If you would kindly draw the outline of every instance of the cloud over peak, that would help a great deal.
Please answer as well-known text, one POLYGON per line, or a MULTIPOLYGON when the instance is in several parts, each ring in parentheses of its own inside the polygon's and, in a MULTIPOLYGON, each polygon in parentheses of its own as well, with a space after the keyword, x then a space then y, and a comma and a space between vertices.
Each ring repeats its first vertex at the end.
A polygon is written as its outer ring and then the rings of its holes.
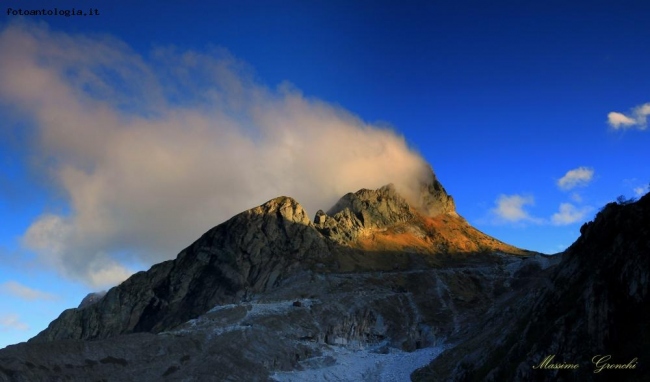
POLYGON ((627 115, 619 112, 612 112, 608 113, 608 124, 616 130, 621 129, 626 129, 635 128, 639 130, 645 130, 647 127, 647 119, 650 114, 650 103, 647 103, 634 107, 627 115))
POLYGON ((221 48, 206 52, 180 51, 174 48, 157 48, 147 57, 140 56, 116 38, 63 34, 35 24, 13 23, 0 32, 0 70, 0 106, 9 107, 19 115, 21 124, 28 120, 34 132, 29 158, 35 163, 45 167, 69 205, 65 213, 45 213, 33 222, 22 239, 26 246, 36 252, 41 262, 69 277, 99 288, 120 282, 131 273, 130 264, 148 265, 170 258, 205 231, 229 217, 279 195, 292 195, 311 213, 329 207, 343 194, 363 188, 375 188, 391 182, 408 189, 429 171, 425 161, 394 131, 369 124, 340 107, 306 97, 287 83, 273 90, 255 81, 250 68, 221 48))

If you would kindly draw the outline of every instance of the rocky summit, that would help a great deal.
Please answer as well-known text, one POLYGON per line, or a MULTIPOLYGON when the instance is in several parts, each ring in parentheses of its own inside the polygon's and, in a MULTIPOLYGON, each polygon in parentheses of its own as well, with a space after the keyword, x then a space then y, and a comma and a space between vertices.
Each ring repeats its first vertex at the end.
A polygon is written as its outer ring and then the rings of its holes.
POLYGON ((205 233, 175 258, 138 273, 105 293, 88 295, 77 308, 68 309, 32 340, 0 350, 0 381, 140 381, 157 380, 200 381, 403 381, 413 376, 416 380, 533 380, 561 376, 567 381, 580 374, 531 369, 550 353, 567 362, 593 349, 616 352, 617 357, 647 357, 646 336, 642 323, 647 321, 647 259, 629 260, 649 247, 636 239, 647 231, 648 215, 643 200, 630 206, 608 206, 591 225, 583 227, 583 235, 566 253, 551 257, 515 248, 478 231, 456 213, 454 202, 432 173, 407 200, 394 185, 346 194, 328 211, 317 211, 313 222, 296 200, 281 196, 235 216, 205 233), (634 344, 627 352, 613 345, 618 341, 634 344), (610 321, 618 320, 628 326, 612 329, 610 321))

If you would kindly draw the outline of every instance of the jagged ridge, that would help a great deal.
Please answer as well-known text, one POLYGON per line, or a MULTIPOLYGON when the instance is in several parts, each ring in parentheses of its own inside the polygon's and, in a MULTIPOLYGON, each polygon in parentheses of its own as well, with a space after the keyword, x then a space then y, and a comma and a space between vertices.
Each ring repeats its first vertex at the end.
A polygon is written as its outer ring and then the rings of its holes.
POLYGON ((432 173, 428 182, 421 185, 420 205, 412 206, 390 185, 374 190, 363 190, 345 195, 326 215, 319 210, 313 224, 303 209, 293 198, 279 197, 242 213, 212 229, 172 260, 155 265, 149 271, 137 273, 93 304, 79 309, 66 310, 42 332, 30 341, 37 342, 65 339, 90 339, 107 338, 120 334, 136 332, 158 332, 170 329, 204 313, 216 305, 241 302, 252 295, 270 290, 282 280, 300 270, 311 269, 321 272, 348 271, 387 271, 431 268, 440 266, 443 258, 424 255, 472 254, 496 251, 517 254, 524 252, 487 236, 474 229, 455 213, 453 201, 432 173))

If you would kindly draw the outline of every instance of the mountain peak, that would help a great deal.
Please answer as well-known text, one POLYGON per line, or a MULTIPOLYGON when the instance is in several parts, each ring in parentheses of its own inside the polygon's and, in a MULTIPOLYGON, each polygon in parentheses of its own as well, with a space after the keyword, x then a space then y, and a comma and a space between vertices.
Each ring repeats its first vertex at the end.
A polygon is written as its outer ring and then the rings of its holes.
POLYGON ((406 200, 396 191, 394 184, 388 184, 376 190, 362 189, 354 193, 349 193, 345 195, 329 210, 327 214, 333 216, 347 209, 351 210, 361 221, 365 227, 369 228, 375 226, 379 227, 389 225, 412 218, 413 214, 410 210, 410 206, 406 200))
POLYGON ((424 180, 419 183, 419 189, 417 194, 417 198, 413 206, 426 215, 432 217, 442 214, 449 214, 456 215, 455 204, 452 196, 448 194, 442 185, 438 180, 430 166, 429 171, 425 176, 424 180))
POLYGON ((105 291, 95 292, 89 293, 89 294, 85 296, 79 305, 78 308, 79 309, 89 306, 99 301, 107 292, 104 290, 105 291))
POLYGON ((377 229, 381 230, 399 224, 417 220, 422 217, 434 218, 440 215, 447 215, 458 217, 453 199, 437 179, 432 169, 428 166, 428 172, 417 182, 415 187, 397 187, 392 183, 375 190, 364 189, 344 195, 336 204, 325 213, 321 209, 317 212, 314 223, 317 229, 323 234, 340 243, 348 243, 377 229))
POLYGON ((255 215, 273 215, 280 220, 306 225, 310 225, 311 222, 308 215, 302 206, 293 198, 285 196, 281 196, 270 200, 267 202, 257 207, 248 210, 249 213, 255 215))
POLYGON ((322 234, 339 243, 345 244, 351 242, 374 229, 380 229, 413 219, 415 215, 407 202, 396 190, 394 185, 390 184, 375 190, 362 189, 354 193, 349 193, 343 196, 326 214, 320 209, 317 213, 315 219, 315 226, 322 234))

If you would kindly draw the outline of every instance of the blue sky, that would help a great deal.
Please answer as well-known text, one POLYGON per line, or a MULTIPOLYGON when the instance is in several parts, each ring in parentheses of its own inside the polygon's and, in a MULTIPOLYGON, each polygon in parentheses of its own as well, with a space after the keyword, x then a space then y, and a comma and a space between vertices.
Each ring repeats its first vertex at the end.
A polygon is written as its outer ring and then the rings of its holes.
POLYGON ((28 339, 40 331, 64 309, 76 306, 84 295, 171 257, 202 233, 237 212, 282 194, 296 196, 312 216, 348 191, 394 182, 405 187, 427 161, 456 202, 458 212, 477 228, 508 243, 549 254, 563 250, 578 237, 580 225, 591 219, 601 206, 621 195, 634 198, 648 191, 650 182, 649 81, 646 71, 650 56, 650 3, 645 1, 531 2, 499 1, 373 2, 321 1, 213 1, 84 2, 84 8, 97 8, 99 16, 14 16, 17 9, 70 9, 78 3, 15 1, 4 2, 0 24, 0 201, 0 347, 28 339))

